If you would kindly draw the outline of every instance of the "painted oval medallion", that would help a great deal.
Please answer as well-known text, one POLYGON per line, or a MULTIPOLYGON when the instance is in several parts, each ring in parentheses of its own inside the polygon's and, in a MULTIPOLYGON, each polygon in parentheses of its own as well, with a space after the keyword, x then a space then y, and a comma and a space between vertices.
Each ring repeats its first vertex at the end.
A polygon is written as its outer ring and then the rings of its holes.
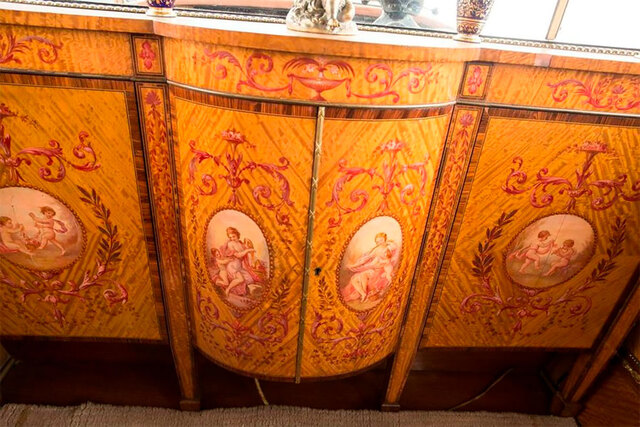
POLYGON ((368 221, 359 228, 348 242, 343 252, 338 272, 338 289, 341 300, 350 308, 357 311, 365 311, 373 308, 380 303, 389 289, 399 266, 402 243, 402 232, 401 227, 397 220, 389 216, 379 216, 368 221))
POLYGON ((37 189, 26 187, 0 187, 0 256, 12 263, 28 270, 43 271, 60 271, 72 265, 82 254, 85 243, 84 229, 76 214, 61 200, 56 197, 37 189))
POLYGON ((243 310, 255 307, 267 293, 271 276, 272 263, 270 257, 270 250, 268 242, 259 225, 247 215, 239 211, 230 209, 225 209, 215 212, 209 219, 206 230, 205 247, 206 263, 209 277, 216 292, 225 302, 236 309, 243 310))
POLYGON ((541 289, 552 287, 567 281, 585 267, 595 252, 596 236, 593 228, 589 222, 579 216, 568 214, 554 214, 539 219, 528 225, 509 243, 505 256, 505 264, 507 273, 515 283, 528 288, 541 289))

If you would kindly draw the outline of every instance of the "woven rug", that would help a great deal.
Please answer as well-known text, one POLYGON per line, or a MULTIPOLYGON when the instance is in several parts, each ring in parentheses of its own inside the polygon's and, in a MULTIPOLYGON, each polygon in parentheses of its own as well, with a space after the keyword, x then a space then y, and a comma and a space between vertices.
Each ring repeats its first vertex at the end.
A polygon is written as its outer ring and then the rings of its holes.
POLYGON ((205 410, 200 412, 183 412, 169 409, 104 405, 88 403, 79 406, 67 407, 10 404, 0 407, 0 426, 74 426, 244 426, 342 426, 346 427, 375 426, 403 427, 408 426, 566 426, 577 426, 573 418, 566 418, 510 413, 405 411, 397 413, 384 413, 376 411, 350 411, 342 410, 334 411, 292 407, 277 406, 205 410))

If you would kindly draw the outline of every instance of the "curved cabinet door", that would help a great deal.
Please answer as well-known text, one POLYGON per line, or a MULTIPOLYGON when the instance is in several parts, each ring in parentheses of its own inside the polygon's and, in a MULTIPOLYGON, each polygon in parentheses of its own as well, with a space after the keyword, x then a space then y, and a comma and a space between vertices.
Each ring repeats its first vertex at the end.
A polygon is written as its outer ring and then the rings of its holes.
POLYGON ((217 363, 244 374, 294 378, 302 284, 315 126, 315 109, 226 99, 172 87, 171 98, 174 127, 184 251, 187 266, 195 343, 201 352, 217 363))
POLYGON ((640 258, 640 237, 637 232, 640 219, 640 129, 638 120, 596 116, 490 109, 483 117, 462 202, 455 221, 455 227, 438 283, 436 316, 427 323, 422 345, 452 347, 509 347, 590 348, 634 277, 640 258))
POLYGON ((388 110, 384 111, 327 109, 323 127, 321 156, 313 235, 313 252, 305 324, 301 377, 328 377, 362 370, 389 355, 395 348, 421 244, 445 140, 451 108, 423 110, 388 110))
POLYGON ((0 78, 0 299, 0 331, 3 336, 39 336, 160 340, 165 337, 163 313, 157 273, 137 117, 133 84, 113 81, 27 76, 2 74, 0 78))

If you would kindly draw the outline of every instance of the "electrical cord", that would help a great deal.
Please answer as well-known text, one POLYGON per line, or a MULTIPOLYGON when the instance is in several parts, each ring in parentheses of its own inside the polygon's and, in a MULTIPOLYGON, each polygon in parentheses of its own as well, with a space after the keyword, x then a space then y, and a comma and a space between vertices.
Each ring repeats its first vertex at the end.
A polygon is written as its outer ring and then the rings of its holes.
POLYGON ((490 384, 480 393, 474 397, 446 410, 451 411, 456 410, 465 406, 479 399, 484 396, 488 392, 515 368, 511 367, 504 372, 498 377, 490 384))

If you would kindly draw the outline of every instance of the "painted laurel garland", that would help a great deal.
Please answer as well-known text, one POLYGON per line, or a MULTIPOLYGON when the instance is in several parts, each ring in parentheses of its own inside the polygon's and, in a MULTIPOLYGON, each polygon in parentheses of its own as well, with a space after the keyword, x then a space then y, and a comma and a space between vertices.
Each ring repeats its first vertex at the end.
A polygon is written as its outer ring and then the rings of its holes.
POLYGON ((37 50, 38 58, 44 63, 50 64, 57 61, 58 57, 58 51, 63 47, 62 43, 57 44, 43 37, 37 36, 29 36, 18 38, 8 29, 4 34, 0 34, 0 64, 11 63, 22 64, 21 56, 32 50, 32 45, 38 45, 42 46, 37 50))
POLYGON ((528 175, 522 169, 525 160, 518 156, 514 157, 513 162, 516 166, 512 168, 502 188, 506 193, 513 195, 529 192, 529 199, 532 207, 541 208, 549 206, 554 202, 555 198, 553 192, 568 199, 565 205, 566 210, 575 210, 576 202, 583 197, 589 199, 591 209, 596 210, 605 210, 611 207, 621 199, 624 201, 633 202, 640 200, 640 178, 626 187, 628 178, 627 174, 621 174, 614 178, 591 180, 595 172, 594 164, 598 155, 615 153, 606 143, 588 141, 573 146, 567 150, 580 153, 585 153, 586 158, 581 167, 575 171, 575 180, 568 178, 549 175, 549 169, 545 167, 538 171, 532 184, 527 187, 528 175))
POLYGON ((124 304, 128 301, 128 292, 125 286, 108 277, 113 270, 113 267, 121 261, 122 244, 120 238, 117 225, 112 222, 110 209, 105 206, 99 195, 94 189, 88 190, 78 186, 77 188, 81 194, 80 200, 90 207, 94 215, 102 223, 98 228, 101 236, 96 253, 96 264, 94 268, 85 271, 81 280, 59 280, 62 271, 29 271, 35 278, 29 281, 13 279, 0 267, 0 283, 19 292, 21 303, 26 304, 30 296, 37 296, 38 303, 50 305, 53 317, 61 327, 65 326, 65 317, 62 306, 72 303, 72 299, 87 300, 89 289, 95 287, 112 286, 102 292, 102 296, 109 306, 119 303, 124 304))
POLYGON ((290 185, 288 179, 283 173, 288 170, 290 161, 284 156, 279 159, 279 164, 246 161, 241 150, 248 150, 257 148, 243 134, 232 129, 221 132, 220 136, 226 143, 226 150, 218 154, 212 154, 197 148, 196 140, 191 140, 189 144, 192 155, 188 170, 188 182, 191 184, 195 182, 199 166, 206 161, 211 160, 217 169, 222 171, 217 175, 211 171, 201 173, 197 187, 199 194, 203 196, 210 196, 218 193, 218 185, 216 178, 224 180, 231 193, 228 201, 232 207, 244 204, 238 194, 238 189, 244 185, 251 185, 246 175, 250 175, 257 171, 263 172, 275 180, 278 185, 278 191, 279 201, 272 201, 271 197, 275 192, 272 187, 267 184, 256 185, 251 188, 254 201, 259 205, 275 213, 277 222, 282 226, 291 226, 289 215, 285 211, 285 207, 291 207, 295 204, 290 198, 290 185))
MULTIPOLYGON (((567 287, 564 291, 551 293, 548 289, 532 289, 515 286, 513 295, 506 295, 495 278, 494 265, 496 258, 495 247, 508 225, 512 222, 518 210, 503 212, 495 225, 486 229, 486 238, 478 244, 470 274, 477 279, 479 291, 468 296, 460 303, 460 312, 482 317, 484 326, 491 328, 491 319, 505 315, 512 319, 511 334, 522 333, 528 320, 543 315, 548 319, 542 327, 533 332, 528 332, 526 336, 542 334, 555 321, 557 326, 571 327, 592 308, 592 298, 585 292, 596 287, 599 282, 603 282, 616 267, 616 260, 623 252, 623 246, 626 236, 626 219, 617 216, 611 225, 606 254, 599 261, 587 278, 580 284, 567 287), (563 325, 561 318, 567 319, 563 325)), ((493 334, 499 334, 493 329, 493 334)))
POLYGON ((401 152, 410 152, 410 147, 406 142, 398 140, 391 140, 379 145, 373 152, 382 160, 380 165, 373 167, 350 166, 345 158, 338 161, 338 171, 342 174, 336 181, 333 187, 331 200, 326 203, 326 207, 335 207, 338 216, 329 218, 329 228, 338 227, 342 222, 344 216, 361 210, 368 204, 370 196, 367 190, 360 188, 356 188, 349 193, 348 200, 356 205, 348 206, 340 199, 346 184, 358 177, 367 177, 374 182, 369 191, 378 193, 382 198, 378 210, 380 214, 388 211, 388 198, 396 189, 400 189, 399 194, 400 201, 407 206, 414 207, 414 214, 418 214, 418 207, 416 203, 426 195, 427 173, 426 167, 429 159, 427 154, 424 161, 411 164, 401 164, 397 156, 401 152), (416 186, 410 179, 404 186, 398 178, 409 175, 409 171, 417 174, 418 182, 416 186))
POLYGON ((25 181, 19 171, 22 166, 30 166, 34 157, 46 158, 46 163, 39 168, 38 173, 43 180, 50 182, 61 182, 66 176, 67 166, 83 172, 92 172, 100 167, 97 158, 90 141, 90 135, 85 131, 81 131, 78 135, 79 143, 73 147, 72 151, 74 158, 85 161, 81 163, 74 163, 66 156, 62 147, 58 141, 51 139, 47 147, 29 147, 12 154, 11 137, 6 129, 4 121, 9 118, 19 118, 24 121, 32 124, 36 123, 26 115, 20 116, 4 104, 0 102, 0 185, 14 185, 25 181))
POLYGON ((262 52, 253 52, 242 62, 231 52, 219 50, 214 52, 206 48, 201 56, 194 55, 194 62, 214 67, 216 80, 225 80, 229 74, 228 65, 240 71, 240 76, 236 84, 236 90, 241 91, 244 87, 267 93, 285 92, 291 95, 297 85, 302 85, 316 93, 308 100, 326 101, 322 94, 344 86, 346 98, 354 97, 364 99, 372 99, 390 97, 393 103, 398 103, 402 97, 397 88, 404 82, 407 91, 412 94, 420 93, 438 80, 438 74, 432 70, 432 66, 428 65, 423 68, 409 67, 397 73, 388 65, 384 63, 372 64, 365 69, 363 79, 373 87, 370 93, 358 93, 351 88, 360 79, 353 67, 347 61, 317 57, 298 57, 285 62, 280 72, 275 71, 274 60, 270 55, 262 52), (281 83, 274 86, 259 81, 278 77, 281 83))
POLYGON ((625 111, 640 108, 640 78, 636 77, 632 78, 615 78, 607 77, 595 82, 591 81, 584 82, 576 79, 567 79, 554 83, 548 83, 547 86, 553 89, 551 96, 556 102, 561 103, 565 101, 571 93, 584 98, 584 103, 598 109, 610 109, 620 111, 625 111))

